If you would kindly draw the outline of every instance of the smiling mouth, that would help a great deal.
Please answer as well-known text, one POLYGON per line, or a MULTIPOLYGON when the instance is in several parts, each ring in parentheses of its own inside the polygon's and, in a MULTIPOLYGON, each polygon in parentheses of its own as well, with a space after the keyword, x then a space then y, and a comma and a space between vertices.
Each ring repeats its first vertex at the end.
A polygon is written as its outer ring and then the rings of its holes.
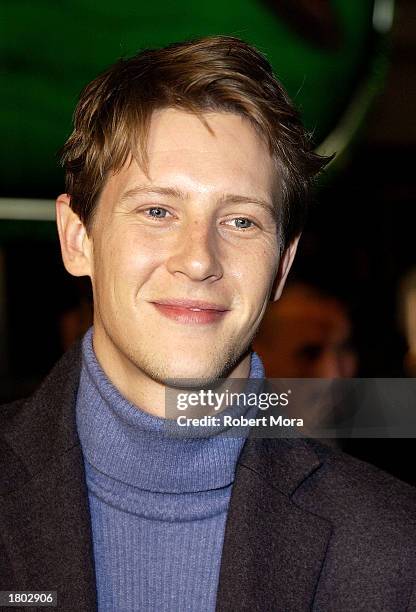
POLYGON ((151 302, 157 311, 165 317, 183 324, 208 324, 217 322, 223 318, 229 310, 225 306, 212 303, 193 300, 163 300, 159 301, 151 302))

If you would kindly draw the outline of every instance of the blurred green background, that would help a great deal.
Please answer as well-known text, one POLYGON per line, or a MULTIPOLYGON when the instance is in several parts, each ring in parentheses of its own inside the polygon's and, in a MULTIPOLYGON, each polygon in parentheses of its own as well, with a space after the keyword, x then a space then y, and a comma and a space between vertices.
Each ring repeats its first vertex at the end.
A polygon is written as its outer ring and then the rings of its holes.
POLYGON ((129 56, 145 47, 162 46, 170 42, 212 34, 226 34, 240 37, 257 46, 268 58, 298 107, 317 144, 321 143, 335 126, 363 81, 379 77, 383 70, 380 62, 375 66, 375 57, 381 51, 376 29, 388 31, 391 20, 393 3, 389 0, 329 0, 287 1, 239 0, 199 2, 192 0, 142 2, 135 0, 102 0, 98 3, 92 0, 1 0, 0 41, 1 72, 0 77, 0 116, 2 139, 0 150, 0 196, 51 197, 63 187, 62 173, 57 163, 56 153, 70 133, 72 113, 79 93, 83 86, 120 56, 129 56))

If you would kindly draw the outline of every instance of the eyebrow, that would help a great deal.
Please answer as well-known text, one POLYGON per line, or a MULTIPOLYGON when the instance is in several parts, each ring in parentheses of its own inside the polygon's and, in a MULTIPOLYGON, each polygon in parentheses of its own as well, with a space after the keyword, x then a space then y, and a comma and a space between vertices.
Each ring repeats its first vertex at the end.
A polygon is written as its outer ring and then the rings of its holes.
MULTIPOLYGON (((120 202, 123 203, 138 196, 145 195, 155 195, 171 197, 183 200, 189 200, 191 195, 175 187, 149 186, 139 185, 127 190, 121 197, 120 202)), ((256 204, 260 206, 270 213, 275 219, 278 216, 276 207, 273 203, 263 199, 252 196, 248 196, 235 194, 225 193, 219 199, 222 204, 233 203, 237 203, 256 204)))
POLYGON ((178 189, 173 187, 143 186, 137 186, 128 190, 121 196, 120 201, 122 203, 141 195, 157 195, 174 197, 178 199, 186 199, 189 197, 185 193, 178 189))

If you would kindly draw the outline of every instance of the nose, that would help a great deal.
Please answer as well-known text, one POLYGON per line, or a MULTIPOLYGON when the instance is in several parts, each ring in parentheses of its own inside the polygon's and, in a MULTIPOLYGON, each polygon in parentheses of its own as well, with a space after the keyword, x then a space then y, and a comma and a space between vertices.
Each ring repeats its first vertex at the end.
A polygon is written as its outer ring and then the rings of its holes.
POLYGON ((178 232, 174 246, 167 262, 167 267, 170 273, 177 275, 183 274, 194 281, 217 280, 223 276, 223 270, 220 260, 219 245, 215 230, 206 220, 195 220, 183 226, 182 230, 178 232))

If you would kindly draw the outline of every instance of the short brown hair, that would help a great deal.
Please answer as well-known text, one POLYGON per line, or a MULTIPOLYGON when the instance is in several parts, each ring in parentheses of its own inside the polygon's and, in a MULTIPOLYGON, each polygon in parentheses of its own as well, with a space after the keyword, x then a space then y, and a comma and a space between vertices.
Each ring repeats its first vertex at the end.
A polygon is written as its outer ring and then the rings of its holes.
POLYGON ((74 129, 62 150, 61 160, 66 172, 66 189, 71 198, 71 206, 89 231, 98 199, 109 173, 119 171, 129 159, 134 158, 147 171, 146 143, 153 111, 164 108, 177 108, 196 113, 207 126, 201 112, 232 112, 247 117, 266 142, 279 170, 282 188, 280 205, 281 235, 284 244, 289 244, 301 231, 305 220, 311 184, 328 159, 314 153, 309 135, 304 129, 299 115, 279 81, 274 76, 269 62, 254 48, 238 38, 226 36, 215 36, 171 44, 161 49, 147 49, 128 59, 121 59, 85 87, 74 114, 74 129))

